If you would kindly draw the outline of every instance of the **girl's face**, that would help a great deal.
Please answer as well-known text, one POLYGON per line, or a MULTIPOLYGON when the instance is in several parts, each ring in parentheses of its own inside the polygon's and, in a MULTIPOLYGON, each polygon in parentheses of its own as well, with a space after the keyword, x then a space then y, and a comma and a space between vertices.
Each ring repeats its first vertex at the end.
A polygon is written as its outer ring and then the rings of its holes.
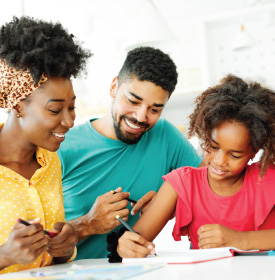
POLYGON ((75 113, 74 109, 75 101, 75 97, 72 85, 70 79, 58 78, 51 78, 32 93, 29 97, 29 101, 24 101, 20 102, 20 112, 21 116, 19 119, 20 128, 22 133, 22 139, 33 146, 37 146, 52 151, 56 151, 65 138, 65 133, 74 126, 75 113))
POLYGON ((204 155, 205 162, 208 168, 208 175, 209 181, 219 181, 220 182, 224 180, 230 182, 236 182, 250 159, 252 159, 255 155, 250 144, 250 136, 247 128, 238 122, 235 121, 231 122, 225 121, 212 131, 211 139, 211 145, 208 152, 205 152, 205 157, 204 155))

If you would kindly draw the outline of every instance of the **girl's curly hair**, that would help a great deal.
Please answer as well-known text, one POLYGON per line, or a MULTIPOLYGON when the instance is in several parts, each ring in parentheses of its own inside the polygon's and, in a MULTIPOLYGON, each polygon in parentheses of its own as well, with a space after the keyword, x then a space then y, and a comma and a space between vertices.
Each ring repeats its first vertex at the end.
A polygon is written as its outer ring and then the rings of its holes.
POLYGON ((255 82, 251 83, 247 83, 239 77, 230 74, 222 79, 219 84, 214 87, 209 88, 200 95, 195 101, 196 107, 193 113, 189 116, 190 120, 190 125, 188 133, 189 137, 196 135, 202 140, 202 148, 207 149, 210 145, 212 130, 217 127, 224 121, 237 121, 246 127, 250 134, 251 144, 252 148, 255 153, 261 149, 263 152, 259 164, 259 169, 261 178, 265 174, 269 165, 275 163, 275 93, 255 82))

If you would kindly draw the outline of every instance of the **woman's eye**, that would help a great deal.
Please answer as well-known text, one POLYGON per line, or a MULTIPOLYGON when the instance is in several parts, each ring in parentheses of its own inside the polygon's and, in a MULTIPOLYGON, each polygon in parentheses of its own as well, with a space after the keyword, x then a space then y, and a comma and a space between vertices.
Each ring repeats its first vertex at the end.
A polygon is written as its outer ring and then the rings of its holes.
POLYGON ((48 110, 51 112, 55 114, 61 113, 60 112, 60 110, 54 111, 56 110, 48 110))
POLYGON ((69 110, 71 111, 75 110, 76 107, 70 107, 69 110))

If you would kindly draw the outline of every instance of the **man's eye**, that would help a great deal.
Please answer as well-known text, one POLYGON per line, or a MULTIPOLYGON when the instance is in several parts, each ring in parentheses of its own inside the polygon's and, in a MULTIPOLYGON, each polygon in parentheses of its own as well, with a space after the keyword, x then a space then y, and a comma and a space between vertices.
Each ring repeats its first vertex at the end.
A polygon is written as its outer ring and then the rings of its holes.
POLYGON ((127 99, 128 101, 133 104, 138 104, 138 103, 128 98, 127 99))

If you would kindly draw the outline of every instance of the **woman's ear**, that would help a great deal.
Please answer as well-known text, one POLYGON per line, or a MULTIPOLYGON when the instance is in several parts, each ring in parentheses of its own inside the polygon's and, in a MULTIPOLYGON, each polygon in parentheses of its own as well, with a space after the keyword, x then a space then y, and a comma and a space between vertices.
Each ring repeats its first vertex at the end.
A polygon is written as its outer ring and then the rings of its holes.
POLYGON ((14 107, 13 107, 12 111, 14 115, 18 118, 22 117, 21 116, 21 112, 22 110, 20 105, 18 104, 14 107))
POLYGON ((118 77, 116 76, 113 80, 111 84, 110 91, 110 95, 112 98, 116 98, 115 97, 117 91, 118 85, 118 77))

